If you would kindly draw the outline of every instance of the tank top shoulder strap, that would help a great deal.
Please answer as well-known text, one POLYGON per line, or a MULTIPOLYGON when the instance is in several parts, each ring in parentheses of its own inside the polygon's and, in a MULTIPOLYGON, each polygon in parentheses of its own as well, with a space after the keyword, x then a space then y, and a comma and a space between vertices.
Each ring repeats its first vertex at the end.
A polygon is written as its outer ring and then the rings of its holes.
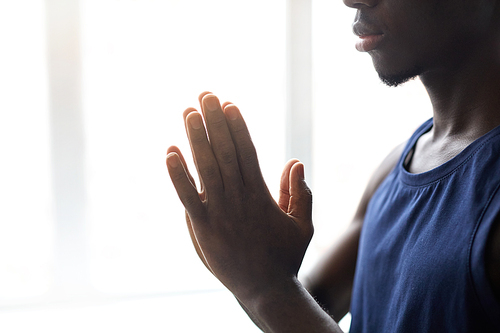
POLYGON ((408 141, 398 162, 397 168, 402 167, 410 163, 413 156, 413 153, 416 143, 420 137, 431 129, 433 125, 433 118, 430 118, 419 127, 413 134, 408 141), (408 156, 408 161, 407 159, 408 156))

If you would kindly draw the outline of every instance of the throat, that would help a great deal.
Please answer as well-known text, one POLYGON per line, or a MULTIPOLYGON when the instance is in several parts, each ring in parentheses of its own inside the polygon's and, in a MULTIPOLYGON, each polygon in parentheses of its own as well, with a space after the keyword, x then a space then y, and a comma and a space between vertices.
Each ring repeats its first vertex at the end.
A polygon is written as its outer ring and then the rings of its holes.
POLYGON ((473 142, 468 140, 441 140, 436 142, 432 140, 432 133, 429 132, 421 136, 414 147, 410 151, 406 157, 404 164, 406 170, 411 173, 416 174, 427 172, 432 170, 442 165, 451 160, 463 151, 467 146, 473 142))

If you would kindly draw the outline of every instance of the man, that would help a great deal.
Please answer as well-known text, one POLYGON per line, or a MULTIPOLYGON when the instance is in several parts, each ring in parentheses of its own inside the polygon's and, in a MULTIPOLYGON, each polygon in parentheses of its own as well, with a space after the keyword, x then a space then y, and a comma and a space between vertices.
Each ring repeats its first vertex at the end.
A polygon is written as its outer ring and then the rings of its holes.
POLYGON ((360 38, 356 49, 370 54, 377 72, 385 84, 396 86, 416 76, 420 77, 432 100, 434 117, 423 125, 406 143, 396 148, 385 160, 369 182, 353 221, 347 231, 308 279, 308 290, 295 278, 313 231, 311 220, 311 195, 304 180, 304 166, 297 160, 290 160, 284 168, 279 203, 274 202, 261 176, 254 148, 239 110, 230 103, 221 104, 213 94, 205 93, 200 96, 205 127, 200 113, 190 107, 184 114, 188 135, 202 185, 202 193, 198 194, 179 149, 170 146, 166 164, 178 194, 186 209, 188 226, 197 252, 209 270, 233 293, 255 323, 266 332, 341 332, 334 320, 339 320, 350 310, 352 314, 352 332, 500 332, 500 53, 500 0, 344 0, 345 4, 357 10, 354 31, 360 38))

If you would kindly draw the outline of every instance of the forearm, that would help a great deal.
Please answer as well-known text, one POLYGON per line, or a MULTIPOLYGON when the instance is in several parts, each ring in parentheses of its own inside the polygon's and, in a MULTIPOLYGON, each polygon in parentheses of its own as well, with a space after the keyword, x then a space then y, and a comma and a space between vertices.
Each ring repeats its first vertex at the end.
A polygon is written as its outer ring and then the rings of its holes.
POLYGON ((314 269, 304 280, 304 285, 311 294, 329 313, 335 320, 341 320, 349 310, 352 287, 354 277, 360 231, 363 223, 353 222, 345 233, 332 247, 314 269))
POLYGON ((302 285, 295 279, 290 279, 278 287, 271 290, 250 300, 244 302, 246 309, 250 312, 250 316, 260 324, 260 328, 267 332, 295 332, 299 333, 306 332, 313 333, 318 332, 342 332, 337 324, 318 304, 302 285))

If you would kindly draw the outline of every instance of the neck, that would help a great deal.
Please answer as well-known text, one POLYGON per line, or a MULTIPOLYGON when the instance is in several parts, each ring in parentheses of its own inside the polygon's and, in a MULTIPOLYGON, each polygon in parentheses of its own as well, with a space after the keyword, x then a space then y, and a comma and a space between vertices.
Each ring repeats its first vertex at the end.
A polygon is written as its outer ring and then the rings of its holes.
POLYGON ((433 134, 434 139, 451 138, 458 138, 474 140, 500 125, 500 46, 499 37, 494 41, 485 41, 472 50, 455 64, 451 64, 423 73, 420 78, 427 90, 433 106, 434 120, 433 134))

